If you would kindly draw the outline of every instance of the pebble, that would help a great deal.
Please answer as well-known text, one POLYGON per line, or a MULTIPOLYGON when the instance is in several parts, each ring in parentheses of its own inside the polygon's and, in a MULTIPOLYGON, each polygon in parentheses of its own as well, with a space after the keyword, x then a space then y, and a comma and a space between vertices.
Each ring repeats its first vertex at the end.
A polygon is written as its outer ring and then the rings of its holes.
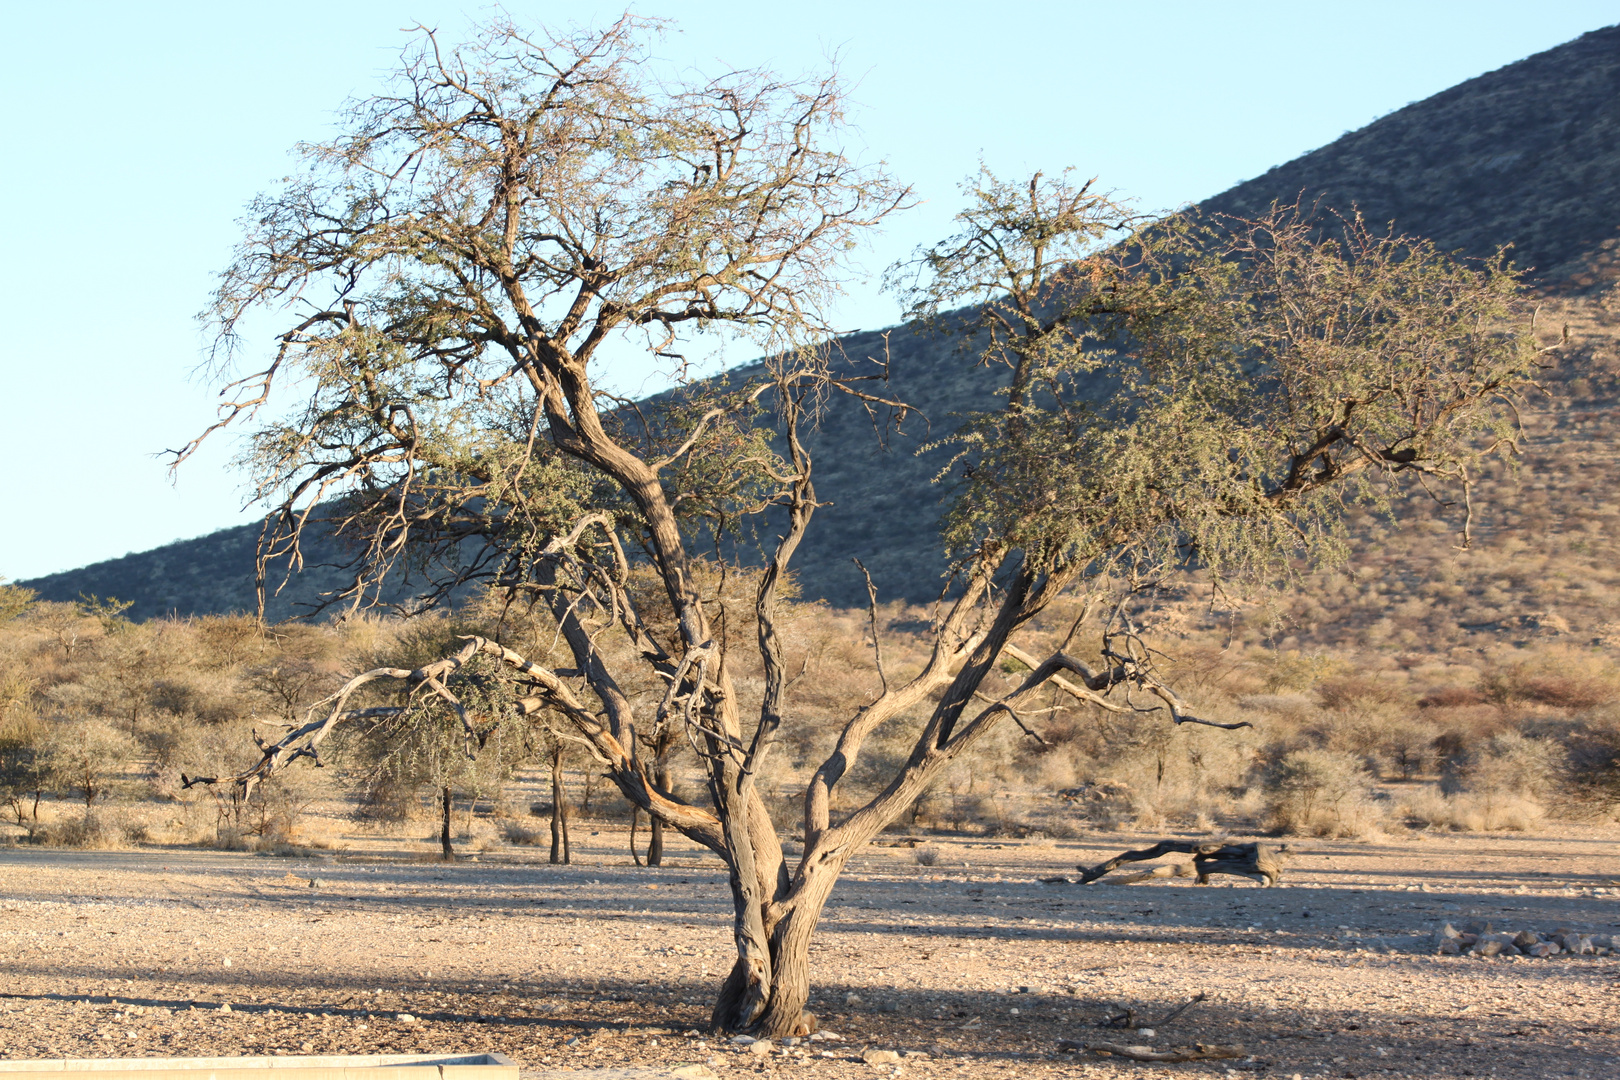
POLYGON ((869 1065, 876 1065, 896 1063, 901 1060, 900 1054, 892 1050, 881 1050, 867 1049, 861 1055, 861 1060, 869 1065))
POLYGON ((396 1021, 403 1023, 415 1023, 417 1018, 413 1015, 408 1013, 399 1013, 396 1017, 396 1021))

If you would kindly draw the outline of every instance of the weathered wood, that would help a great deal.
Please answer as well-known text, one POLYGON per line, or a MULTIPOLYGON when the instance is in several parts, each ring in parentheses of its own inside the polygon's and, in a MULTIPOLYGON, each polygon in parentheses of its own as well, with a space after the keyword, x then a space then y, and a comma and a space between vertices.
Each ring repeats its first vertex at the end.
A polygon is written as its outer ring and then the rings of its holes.
POLYGON ((1058 1049, 1070 1051, 1088 1051, 1120 1057, 1135 1061, 1168 1063, 1218 1059, 1242 1058, 1248 1054, 1242 1045, 1198 1044, 1191 1048, 1178 1048, 1160 1052, 1147 1045, 1127 1045, 1108 1042, 1085 1043, 1072 1040, 1058 1040, 1058 1049))
MULTIPOLYGON (((1254 878, 1269 886, 1282 877, 1282 857, 1287 851, 1286 845, 1268 845, 1259 843, 1229 844, 1222 841, 1205 842, 1164 840, 1150 848, 1125 852, 1093 867, 1079 866, 1081 884, 1088 884, 1097 880, 1124 863, 1147 861, 1172 853, 1193 854, 1193 871, 1197 876, 1198 884, 1206 884, 1212 874, 1229 874, 1254 878)), ((1170 876, 1176 870, 1168 870, 1162 874, 1156 871, 1133 876, 1131 880, 1142 880, 1149 877, 1170 876)))

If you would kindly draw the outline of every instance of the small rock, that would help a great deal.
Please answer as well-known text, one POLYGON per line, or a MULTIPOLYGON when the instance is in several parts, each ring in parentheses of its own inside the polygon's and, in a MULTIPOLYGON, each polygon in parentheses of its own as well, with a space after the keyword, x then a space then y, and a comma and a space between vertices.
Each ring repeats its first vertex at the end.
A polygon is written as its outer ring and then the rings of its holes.
POLYGON ((718 1075, 701 1062, 677 1067, 670 1070, 670 1074, 682 1080, 712 1080, 718 1075))
POLYGON ((1504 946, 1500 941, 1492 940, 1482 940, 1475 943, 1470 949, 1470 953, 1484 957, 1493 957, 1502 953, 1504 946))
POLYGON ((1540 942, 1530 947, 1527 951, 1527 955, 1539 958, 1545 958, 1557 955, 1562 951, 1555 942, 1540 942))
POLYGON ((861 1060, 869 1065, 877 1065, 897 1063, 901 1060, 900 1054, 892 1050, 879 1050, 869 1049, 862 1052, 861 1060))
POLYGON ((415 1023, 417 1018, 413 1015, 408 1013, 399 1013, 396 1017, 396 1021, 403 1023, 415 1023))
POLYGON ((1538 943, 1539 939, 1535 933, 1526 930, 1520 932, 1514 936, 1513 943, 1518 950, 1525 951, 1530 947, 1538 943))
POLYGON ((233 966, 232 958, 227 957, 222 960, 222 967, 229 968, 233 966))
POLYGON ((734 1037, 730 1040, 731 1044, 737 1046, 749 1046, 753 1044, 757 1041, 755 1037, 747 1035, 739 1035, 734 1037))
POLYGON ((781 1045, 785 1047, 794 1047, 800 1044, 803 1040, 797 1036, 786 1036, 781 1041, 781 1045))
POLYGON ((852 991, 846 993, 844 1001, 846 1006, 852 1006, 862 1004, 863 1000, 859 994, 852 991))
POLYGON ((928 1059, 930 1056, 928 1052, 919 1050, 909 1050, 900 1052, 903 1059, 910 1060, 917 1060, 928 1059))
POLYGON ((1437 933, 1437 939, 1449 939, 1454 940, 1460 937, 1459 933, 1450 922, 1446 922, 1437 933))
POLYGON ((1462 948, 1456 939, 1445 939, 1439 943, 1436 950, 1438 955, 1460 955, 1462 948))
POLYGON ((224 1013, 229 1013, 233 1011, 231 1005, 228 1003, 222 1003, 217 1011, 224 1013))
POLYGON ((1137 1030, 1140 1037, 1151 1039, 1156 1037, 1156 1030, 1151 1028, 1142 1028, 1137 1030))
POLYGON ((773 1044, 771 1040, 767 1039, 761 1039, 752 1042, 748 1047, 748 1052, 759 1057, 768 1056, 771 1052, 773 1048, 773 1044))

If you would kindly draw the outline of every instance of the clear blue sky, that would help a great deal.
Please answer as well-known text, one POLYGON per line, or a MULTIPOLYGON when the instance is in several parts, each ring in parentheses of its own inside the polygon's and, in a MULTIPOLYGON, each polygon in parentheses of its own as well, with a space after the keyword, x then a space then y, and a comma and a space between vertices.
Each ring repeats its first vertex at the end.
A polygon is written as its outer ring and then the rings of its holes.
MULTIPOLYGON (((194 319, 236 236, 236 220, 250 197, 288 171, 290 146, 328 135, 339 103, 373 88, 405 39, 399 28, 421 21, 456 39, 484 6, 411 0, 282 0, 274 4, 57 2, 7 5, 5 166, 0 171, 4 259, 0 261, 0 506, 0 574, 16 580, 122 555, 245 521, 242 484, 224 439, 187 465, 173 485, 155 454, 197 432, 210 418, 212 388, 193 379, 203 342, 194 319)), ((1074 166, 1153 209, 1198 200, 1460 81, 1620 20, 1620 1, 1320 3, 1091 2, 1000 4, 879 0, 773 4, 670 0, 630 6, 678 22, 661 52, 702 68, 772 66, 794 74, 817 70, 833 52, 856 83, 861 137, 927 200, 892 224, 864 259, 871 273, 946 231, 959 183, 982 159, 1000 173, 1074 166)), ((871 281, 854 281, 841 315, 848 328, 888 325, 898 313, 871 281)), ((507 4, 519 21, 604 20, 620 6, 584 2, 507 4)), ((627 371, 626 388, 655 390, 627 371)))

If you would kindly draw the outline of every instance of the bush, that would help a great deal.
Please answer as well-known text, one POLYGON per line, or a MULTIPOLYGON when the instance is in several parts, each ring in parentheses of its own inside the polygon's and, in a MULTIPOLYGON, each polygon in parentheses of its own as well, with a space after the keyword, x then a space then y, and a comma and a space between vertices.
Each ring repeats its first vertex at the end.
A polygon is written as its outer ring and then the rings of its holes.
MULTIPOLYGON (((501 820, 500 826, 503 837, 507 843, 522 846, 542 846, 550 843, 550 828, 532 828, 517 819, 506 818, 501 820)), ((550 813, 548 805, 546 812, 550 813)))
POLYGON ((1552 740, 1528 738, 1511 730, 1472 743, 1447 759, 1440 788, 1452 804, 1448 822, 1452 827, 1479 830, 1528 829, 1545 817, 1545 802, 1558 792, 1567 756, 1563 747, 1552 740))
POLYGON ((1541 806, 1531 800, 1514 797, 1487 799, 1464 793, 1447 795, 1433 787, 1426 786, 1403 794, 1396 806, 1396 813, 1411 825, 1464 831, 1527 830, 1542 820, 1545 815, 1541 806))
POLYGON ((1303 749, 1287 753, 1268 770, 1264 782, 1267 797, 1266 810, 1271 828, 1275 831, 1324 836, 1360 837, 1376 833, 1379 816, 1370 796, 1370 778, 1356 756, 1331 750, 1303 749))
POLYGON ((133 827, 122 816, 103 811, 84 813, 41 823, 31 836, 31 841, 44 846, 96 850, 113 850, 127 847, 144 833, 144 829, 133 827))

